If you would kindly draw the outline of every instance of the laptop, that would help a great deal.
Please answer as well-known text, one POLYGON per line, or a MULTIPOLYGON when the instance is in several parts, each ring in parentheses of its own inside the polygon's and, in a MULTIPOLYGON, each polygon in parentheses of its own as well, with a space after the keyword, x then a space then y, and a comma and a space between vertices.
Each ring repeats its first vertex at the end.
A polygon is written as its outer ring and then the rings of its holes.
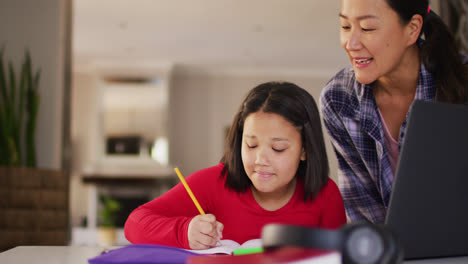
POLYGON ((410 110, 405 139, 400 154, 399 161, 386 218, 385 224, 398 235, 404 249, 405 259, 415 259, 452 256, 468 256, 468 106, 421 101, 415 101, 410 110))

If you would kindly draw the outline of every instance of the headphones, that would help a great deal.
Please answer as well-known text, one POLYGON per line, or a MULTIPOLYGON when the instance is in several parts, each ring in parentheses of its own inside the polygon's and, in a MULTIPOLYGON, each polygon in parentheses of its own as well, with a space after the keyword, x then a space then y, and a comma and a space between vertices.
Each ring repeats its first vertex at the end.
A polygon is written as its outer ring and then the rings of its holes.
POLYGON ((262 231, 262 239, 265 250, 273 250, 281 247, 290 246, 295 246, 328 250, 337 250, 341 252, 342 256, 342 263, 347 264, 391 264, 402 263, 404 256, 403 249, 395 234, 386 227, 381 225, 376 225, 368 223, 352 223, 344 226, 338 230, 328 230, 316 228, 289 225, 273 224, 266 225, 262 231))

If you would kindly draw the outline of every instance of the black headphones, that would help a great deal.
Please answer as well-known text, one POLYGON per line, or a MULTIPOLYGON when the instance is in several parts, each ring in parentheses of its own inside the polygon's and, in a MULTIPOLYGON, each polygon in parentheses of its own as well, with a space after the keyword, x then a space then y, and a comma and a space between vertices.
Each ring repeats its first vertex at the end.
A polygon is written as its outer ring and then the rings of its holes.
POLYGON ((367 223, 352 223, 344 226, 338 230, 328 230, 316 228, 289 225, 273 224, 266 225, 262 231, 262 239, 265 250, 272 250, 286 246, 293 246, 331 250, 337 250, 341 252, 342 256, 342 263, 347 264, 391 264, 402 263, 404 256, 401 244, 394 233, 384 226, 367 223))

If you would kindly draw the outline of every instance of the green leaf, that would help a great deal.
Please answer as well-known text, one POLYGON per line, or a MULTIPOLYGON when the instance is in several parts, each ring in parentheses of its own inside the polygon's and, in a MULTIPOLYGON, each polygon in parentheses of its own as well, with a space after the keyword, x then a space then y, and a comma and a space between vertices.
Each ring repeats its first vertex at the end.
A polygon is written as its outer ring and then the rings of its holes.
POLYGON ((116 222, 117 213, 120 209, 120 204, 117 200, 101 195, 99 198, 100 201, 102 206, 101 210, 99 211, 100 219, 100 226, 104 226, 111 227, 115 226, 116 222))
POLYGON ((8 64, 9 68, 9 75, 10 93, 10 98, 11 106, 10 108, 12 115, 13 120, 15 118, 15 114, 14 107, 16 99, 16 83, 13 65, 11 61, 10 60, 8 64))
POLYGON ((7 91, 7 85, 5 77, 5 71, 3 61, 4 50, 4 46, 3 45, 0 51, 0 87, 1 93, 3 97, 4 107, 6 107, 7 108, 9 103, 9 99, 7 91))
POLYGON ((31 70, 28 74, 28 88, 26 94, 27 99, 26 102, 27 116, 25 136, 26 140, 26 160, 25 165, 28 167, 36 167, 36 156, 35 137, 37 118, 40 101, 38 90, 39 82, 41 74, 40 70, 38 70, 33 78, 31 70))
POLYGON ((40 69, 36 72, 34 80, 34 88, 37 92, 39 86, 39 82, 41 74, 41 70, 40 69))
POLYGON ((31 117, 30 122, 30 126, 26 133, 30 133, 29 137, 29 141, 28 145, 29 149, 29 159, 27 162, 26 166, 29 167, 36 167, 36 152, 35 135, 37 119, 38 108, 39 106, 40 98, 37 92, 38 91, 33 91, 33 99, 31 117))
POLYGON ((8 147, 10 154, 10 162, 9 162, 11 166, 19 166, 18 156, 17 153, 17 149, 13 138, 12 137, 8 137, 7 140, 8 147))
POLYGON ((17 125, 16 125, 18 133, 17 132, 18 138, 18 154, 20 162, 20 164, 24 164, 22 162, 22 154, 21 156, 22 150, 21 137, 24 133, 22 129, 23 123, 24 111, 25 91, 27 88, 26 86, 28 82, 28 74, 31 70, 31 65, 29 52, 27 49, 24 61, 22 65, 20 78, 19 95, 19 101, 18 112, 17 125))
POLYGON ((4 165, 5 166, 9 165, 8 155, 9 151, 7 151, 8 145, 6 141, 6 128, 4 124, 5 122, 5 118, 3 110, 4 109, 0 107, 0 165, 4 165))

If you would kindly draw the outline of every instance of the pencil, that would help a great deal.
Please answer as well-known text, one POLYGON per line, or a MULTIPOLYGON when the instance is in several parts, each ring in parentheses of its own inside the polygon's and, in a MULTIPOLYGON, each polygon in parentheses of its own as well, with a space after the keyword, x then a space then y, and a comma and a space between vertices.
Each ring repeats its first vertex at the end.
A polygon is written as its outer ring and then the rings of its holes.
POLYGON ((205 213, 192 192, 190 188, 186 182, 184 178, 180 172, 178 168, 174 168, 174 169, 176 173, 186 190, 190 196, 195 205, 199 211, 201 215, 205 215, 205 213))

